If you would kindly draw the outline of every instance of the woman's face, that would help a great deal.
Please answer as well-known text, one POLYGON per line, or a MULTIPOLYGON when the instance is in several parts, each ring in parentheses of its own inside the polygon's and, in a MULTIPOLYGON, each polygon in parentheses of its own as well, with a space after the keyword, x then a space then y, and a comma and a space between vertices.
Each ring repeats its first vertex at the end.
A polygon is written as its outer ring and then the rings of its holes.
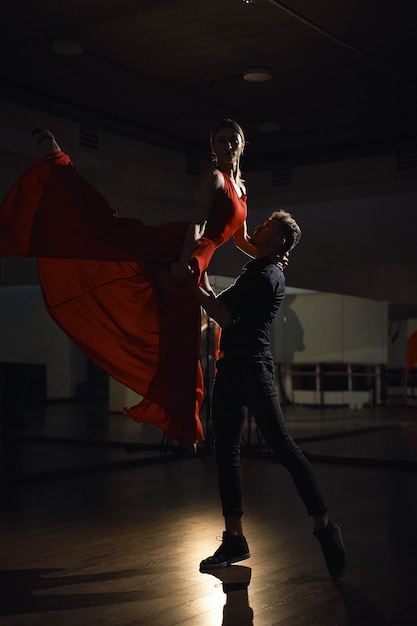
POLYGON ((218 164, 232 165, 239 162, 239 160, 244 148, 244 140, 240 134, 233 127, 226 127, 219 130, 215 135, 212 142, 212 150, 216 157, 218 164))

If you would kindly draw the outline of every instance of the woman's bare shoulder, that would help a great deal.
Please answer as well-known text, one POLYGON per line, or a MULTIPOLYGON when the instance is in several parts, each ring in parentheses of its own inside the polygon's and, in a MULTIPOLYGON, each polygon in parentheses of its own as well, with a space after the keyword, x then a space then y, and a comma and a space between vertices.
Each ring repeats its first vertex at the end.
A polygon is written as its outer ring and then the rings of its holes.
POLYGON ((206 188, 219 189, 224 188, 224 179, 223 175, 221 171, 215 168, 211 167, 207 167, 203 173, 200 180, 200 185, 206 188))

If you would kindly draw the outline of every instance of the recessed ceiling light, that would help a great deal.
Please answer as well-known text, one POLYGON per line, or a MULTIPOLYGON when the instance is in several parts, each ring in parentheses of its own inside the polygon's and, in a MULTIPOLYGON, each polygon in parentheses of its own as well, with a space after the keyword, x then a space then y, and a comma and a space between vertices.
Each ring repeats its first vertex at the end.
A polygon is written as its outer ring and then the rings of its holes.
POLYGON ((66 56, 77 56, 83 54, 84 49, 81 43, 75 40, 63 39, 53 41, 51 45, 51 50, 54 54, 66 56))
POLYGON ((256 67, 254 68, 250 68, 244 72, 243 78, 247 81, 252 82, 264 82, 268 81, 272 79, 272 72, 269 68, 263 67, 256 67))

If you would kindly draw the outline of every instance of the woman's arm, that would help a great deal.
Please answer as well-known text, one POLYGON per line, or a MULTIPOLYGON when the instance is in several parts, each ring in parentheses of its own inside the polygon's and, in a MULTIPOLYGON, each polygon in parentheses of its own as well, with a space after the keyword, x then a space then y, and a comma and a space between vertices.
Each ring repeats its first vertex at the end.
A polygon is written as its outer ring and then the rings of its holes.
POLYGON ((188 264, 192 254, 196 247, 199 240, 203 236, 213 200, 218 190, 224 187, 224 181, 223 177, 219 171, 210 169, 205 172, 200 181, 197 193, 195 210, 192 216, 188 230, 186 234, 179 262, 180 267, 184 267, 188 264))
POLYGON ((256 248, 250 242, 250 238, 247 232, 247 225, 246 220, 237 232, 233 235, 234 242, 236 246, 248 255, 252 257, 255 257, 256 248))
MULTIPOLYGON (((256 247, 250 243, 250 238, 247 232, 247 225, 245 221, 241 228, 235 233, 234 238, 234 242, 237 247, 250 256, 254 258, 255 256, 256 247)), ((276 257, 276 263, 283 272, 289 264, 289 252, 287 252, 280 257, 276 257)))

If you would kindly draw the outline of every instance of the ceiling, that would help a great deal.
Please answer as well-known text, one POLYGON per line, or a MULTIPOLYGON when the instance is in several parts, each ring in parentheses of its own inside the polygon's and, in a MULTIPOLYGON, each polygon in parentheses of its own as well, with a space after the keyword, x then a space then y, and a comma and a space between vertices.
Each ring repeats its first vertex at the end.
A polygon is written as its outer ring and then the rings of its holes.
POLYGON ((268 169, 396 151, 402 152, 417 150, 417 44, 414 1, 406 0, 288 0, 286 4, 273 0, 174 0, 25 0, 5 1, 1 5, 3 27, 1 40, 0 97, 104 130, 202 158, 208 156, 207 133, 212 122, 230 115, 243 125, 250 143, 246 151, 245 170, 268 169), (62 56, 51 53, 51 43, 58 39, 76 40, 85 51, 79 56, 62 56), (271 81, 250 84, 241 77, 246 69, 264 65, 272 71, 271 81), (279 131, 262 133, 262 123, 278 123, 279 131))

